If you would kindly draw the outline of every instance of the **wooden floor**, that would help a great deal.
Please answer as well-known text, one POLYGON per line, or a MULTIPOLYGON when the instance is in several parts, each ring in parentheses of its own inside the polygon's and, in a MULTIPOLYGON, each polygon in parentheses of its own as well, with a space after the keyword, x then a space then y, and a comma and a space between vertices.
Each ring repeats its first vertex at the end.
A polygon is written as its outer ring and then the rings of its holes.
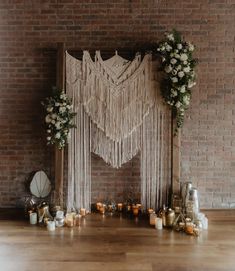
POLYGON ((209 230, 205 232, 198 238, 167 230, 158 231, 148 225, 147 221, 141 220, 128 219, 123 217, 103 217, 98 214, 93 214, 86 217, 82 222, 81 226, 73 229, 65 228, 60 228, 53 232, 48 232, 44 227, 34 226, 30 226, 27 221, 17 220, 0 220, 0 270, 3 271, 61 271, 59 270, 68 271, 94 271, 98 270, 107 271, 122 271, 127 270, 134 271, 147 271, 154 270, 163 271, 176 270, 183 271, 196 270, 200 271, 209 270, 213 271, 220 270, 235 270, 235 210, 233 211, 213 211, 207 212, 209 219, 209 230))

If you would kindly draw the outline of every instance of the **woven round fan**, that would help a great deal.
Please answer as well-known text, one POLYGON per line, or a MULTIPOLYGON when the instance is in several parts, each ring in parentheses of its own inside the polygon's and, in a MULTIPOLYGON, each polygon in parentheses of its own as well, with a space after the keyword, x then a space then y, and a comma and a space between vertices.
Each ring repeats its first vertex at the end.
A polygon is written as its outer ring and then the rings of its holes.
POLYGON ((46 174, 44 171, 37 171, 34 175, 30 184, 30 191, 32 194, 33 195, 39 198, 44 198, 48 196, 50 194, 51 190, 51 183, 46 174))

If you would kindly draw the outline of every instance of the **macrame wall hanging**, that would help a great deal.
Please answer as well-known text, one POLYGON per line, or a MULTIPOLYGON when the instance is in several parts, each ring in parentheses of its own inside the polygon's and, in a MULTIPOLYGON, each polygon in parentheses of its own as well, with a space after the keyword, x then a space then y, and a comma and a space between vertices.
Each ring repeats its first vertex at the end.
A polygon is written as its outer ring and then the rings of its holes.
POLYGON ((95 55, 95 60, 93 61, 88 51, 84 51, 81 61, 66 53, 66 85, 67 93, 72 99, 76 114, 75 119, 76 129, 72 129, 68 153, 68 190, 67 205, 68 209, 82 207, 90 210, 91 202, 91 151, 103 158, 103 160, 114 168, 118 168, 130 160, 139 152, 141 153, 141 202, 144 208, 158 208, 167 201, 170 184, 171 144, 170 111, 162 101, 156 76, 156 63, 152 61, 152 54, 146 54, 143 58, 138 54, 131 62, 116 54, 108 60, 103 60, 98 50, 95 55))

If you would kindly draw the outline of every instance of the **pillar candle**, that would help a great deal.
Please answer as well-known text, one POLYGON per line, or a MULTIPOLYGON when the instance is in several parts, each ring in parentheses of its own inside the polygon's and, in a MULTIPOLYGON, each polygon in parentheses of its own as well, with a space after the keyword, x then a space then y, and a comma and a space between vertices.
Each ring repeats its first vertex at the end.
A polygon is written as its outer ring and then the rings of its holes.
POLYGON ((79 214, 75 216, 75 226, 79 226, 81 222, 81 215, 79 214))
POLYGON ((47 227, 48 231, 54 231, 55 229, 55 221, 48 221, 47 223, 47 227))
POLYGON ((37 224, 37 213, 31 213, 29 214, 30 218, 30 224, 35 225, 33 224, 37 224))
POLYGON ((163 226, 162 219, 163 218, 157 217, 155 219, 155 228, 159 230, 162 230, 163 226))
POLYGON ((69 214, 66 214, 66 225, 69 227, 73 227, 74 225, 74 219, 72 214, 71 213, 67 213, 69 214))
POLYGON ((81 208, 80 211, 81 216, 85 216, 86 214, 86 209, 85 208, 81 208))

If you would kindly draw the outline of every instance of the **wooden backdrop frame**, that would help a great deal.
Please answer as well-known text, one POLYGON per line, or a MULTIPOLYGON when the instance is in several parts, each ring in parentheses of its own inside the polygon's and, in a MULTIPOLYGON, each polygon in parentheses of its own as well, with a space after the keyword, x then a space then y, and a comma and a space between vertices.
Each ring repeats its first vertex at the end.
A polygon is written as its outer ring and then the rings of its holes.
MULTIPOLYGON (((171 113, 171 190, 172 194, 179 194, 180 188, 180 151, 181 133, 180 128, 177 135, 174 135, 174 130, 176 126, 175 118, 174 120, 173 115, 171 113)), ((55 189, 59 204, 63 207, 63 199, 64 195, 63 191, 64 183, 64 149, 61 150, 55 147, 55 189)), ((57 65, 56 80, 56 84, 57 88, 61 90, 65 90, 65 48, 64 43, 57 43, 57 65)), ((81 49, 73 49, 70 51, 81 51, 81 49)), ((128 51, 134 55, 133 48, 128 51)), ((106 53, 111 52, 109 49, 106 53)))

